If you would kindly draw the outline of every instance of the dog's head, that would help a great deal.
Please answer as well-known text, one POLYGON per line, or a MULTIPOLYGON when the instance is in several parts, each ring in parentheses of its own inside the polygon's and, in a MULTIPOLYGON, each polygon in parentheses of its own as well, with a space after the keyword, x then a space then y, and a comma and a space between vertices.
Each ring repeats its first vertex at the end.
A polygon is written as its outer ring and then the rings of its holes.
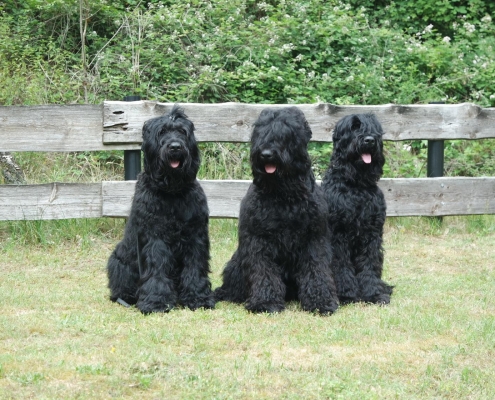
POLYGON ((297 107, 286 107, 282 108, 267 108, 263 110, 255 123, 251 138, 251 151, 250 158, 255 185, 264 181, 273 184, 282 179, 298 177, 310 173, 311 163, 307 148, 308 143, 311 138, 312 133, 303 113, 297 107))
POLYGON ((181 107, 174 105, 170 113, 146 121, 143 127, 143 135, 142 150, 144 157, 144 173, 148 174, 156 184, 165 188, 176 189, 185 183, 195 180, 200 164, 200 156, 194 133, 194 125, 188 118, 181 107))
POLYGON ((347 167, 347 174, 351 174, 355 179, 358 173, 362 179, 368 177, 375 182, 379 180, 383 172, 383 167, 385 160, 383 153, 383 130, 377 118, 372 114, 353 114, 343 118, 337 122, 332 138, 333 142, 333 150, 331 162, 332 166, 338 168, 347 167))

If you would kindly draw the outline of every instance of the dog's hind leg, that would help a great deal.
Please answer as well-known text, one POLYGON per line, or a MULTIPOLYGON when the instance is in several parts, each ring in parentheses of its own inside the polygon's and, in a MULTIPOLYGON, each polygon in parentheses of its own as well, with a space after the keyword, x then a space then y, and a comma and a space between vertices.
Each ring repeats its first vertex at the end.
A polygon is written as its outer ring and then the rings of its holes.
POLYGON ((129 304, 135 304, 137 300, 136 294, 139 277, 138 268, 136 262, 136 253, 133 248, 130 248, 120 241, 108 260, 107 269, 108 280, 109 280, 108 286, 110 290, 110 300, 115 302, 120 299, 129 304))
POLYGON ((241 266, 240 259, 237 250, 227 264, 222 274, 223 282, 221 286, 215 289, 214 294, 215 301, 227 301, 235 303, 242 303, 247 299, 245 274, 241 266))

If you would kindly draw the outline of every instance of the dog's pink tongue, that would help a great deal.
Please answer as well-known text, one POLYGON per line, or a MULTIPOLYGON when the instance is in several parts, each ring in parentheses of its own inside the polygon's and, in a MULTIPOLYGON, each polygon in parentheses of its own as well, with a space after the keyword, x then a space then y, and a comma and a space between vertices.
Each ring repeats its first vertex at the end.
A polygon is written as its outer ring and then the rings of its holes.
POLYGON ((267 164, 266 163, 265 168, 266 173, 271 174, 273 174, 276 170, 276 166, 271 164, 267 164))
POLYGON ((363 162, 368 164, 371 163, 371 155, 366 153, 367 154, 362 154, 362 158, 363 162))
POLYGON ((180 162, 178 161, 174 161, 176 160, 170 162, 170 166, 175 169, 176 168, 180 165, 180 162))

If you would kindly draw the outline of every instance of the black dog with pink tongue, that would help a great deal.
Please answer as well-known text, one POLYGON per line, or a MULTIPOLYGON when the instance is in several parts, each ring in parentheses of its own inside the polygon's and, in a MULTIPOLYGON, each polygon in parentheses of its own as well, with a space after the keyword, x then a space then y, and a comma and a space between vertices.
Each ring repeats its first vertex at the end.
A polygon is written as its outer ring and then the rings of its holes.
POLYGON ((215 307, 208 275, 210 271, 209 263, 210 255, 208 228, 209 211, 205 194, 196 178, 200 163, 200 155, 194 133, 194 125, 187 117, 181 107, 176 104, 168 114, 148 120, 144 123, 142 151, 144 158, 144 171, 138 176, 131 210, 122 241, 117 244, 108 261, 107 270, 111 300, 123 304, 135 305, 142 313, 167 312, 178 305, 191 309, 215 307))
POLYGON ((386 205, 383 193, 377 183, 382 175, 385 161, 383 153, 382 128, 376 117, 371 114, 353 114, 343 118, 336 124, 333 135, 333 151, 328 169, 322 182, 329 209, 329 225, 332 232, 333 267, 339 299, 342 303, 359 301, 383 304, 389 304, 392 288, 381 279, 384 259, 382 244, 383 228, 386 215, 386 205))
POLYGON ((239 222, 239 239, 238 248, 224 269, 222 286, 215 290, 215 299, 244 304, 247 310, 254 312, 279 312, 284 310, 286 301, 299 300, 303 310, 331 315, 339 306, 331 268, 331 252, 327 222, 328 218, 328 208, 322 191, 315 181, 307 148, 312 133, 302 111, 295 107, 265 108, 255 123, 251 138, 251 162, 253 181, 241 203, 239 222))

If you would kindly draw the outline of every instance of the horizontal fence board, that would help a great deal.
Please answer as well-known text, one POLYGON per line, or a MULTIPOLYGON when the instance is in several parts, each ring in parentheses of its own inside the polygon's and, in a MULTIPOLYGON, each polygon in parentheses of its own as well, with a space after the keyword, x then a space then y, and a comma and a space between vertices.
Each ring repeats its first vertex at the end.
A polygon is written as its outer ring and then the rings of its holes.
POLYGON ((0 151, 39 151, 54 152, 91 151, 121 149, 140 149, 139 145, 133 144, 105 145, 102 140, 103 134, 103 105, 85 105, 75 104, 72 105, 9 106, 0 106, 0 151))
POLYGON ((478 178, 458 177, 442 177, 440 178, 392 178, 380 180, 379 185, 384 192, 387 204, 387 216, 437 216, 483 214, 495 214, 495 178, 491 177, 478 178))
MULTIPOLYGON (((206 194, 211 217, 234 218, 238 217, 240 202, 244 196, 251 181, 237 180, 202 180, 200 183, 206 194)), ((136 181, 104 181, 102 184, 102 191, 103 201, 102 212, 103 216, 114 217, 127 217, 129 214, 136 181)))
MULTIPOLYGON (((78 105, 0 106, 0 151, 84 151, 140 149, 142 124, 148 119, 168 112, 174 104, 149 101, 126 102, 108 101, 101 105, 78 105)), ((297 105, 305 114, 312 128, 314 141, 330 141, 335 123, 344 116, 353 113, 375 113, 384 127, 385 140, 440 139, 478 139, 495 137, 495 108, 482 108, 470 103, 454 105, 433 104, 429 105, 405 105, 337 106, 329 104, 303 104, 297 105)), ((208 104, 186 103, 182 105, 195 125, 198 142, 248 142, 253 124, 264 107, 284 107, 288 105, 277 105, 230 103, 208 104)))
POLYGON ((102 196, 101 195, 101 183, 79 184, 57 183, 49 183, 51 184, 29 185, 0 185, 0 220, 44 220, 78 218, 93 218, 102 216, 101 211, 102 196))
MULTIPOLYGON (((393 178, 383 179, 378 183, 385 195, 387 206, 387 216, 436 216, 482 214, 495 214, 495 178, 464 178, 460 177, 450 178, 393 178)), ((207 194, 211 217, 226 218, 237 218, 239 214, 240 201, 246 192, 251 181, 216 181, 202 180, 201 184, 207 194)), ((104 216, 117 217, 123 217, 128 216, 135 184, 135 180, 125 182, 103 182, 103 201, 102 212, 104 216)))
MULTIPOLYGON (((313 141, 330 142, 335 123, 344 116, 354 113, 375 113, 384 128, 385 135, 383 139, 396 141, 418 139, 436 140, 441 139, 478 139, 495 137, 495 108, 482 108, 469 102, 455 105, 434 104, 420 105, 379 105, 361 106, 357 105, 339 106, 328 104, 301 104, 295 105, 304 112, 313 132, 313 141)), ((196 103, 186 103, 182 105, 186 113, 195 125, 197 139, 201 142, 209 141, 222 142, 249 142, 252 126, 262 109, 269 107, 286 107, 287 105, 228 103, 208 104, 196 103)), ((126 102, 108 101, 104 103, 104 125, 103 142, 108 144, 125 143, 140 143, 142 126, 147 119, 168 113, 174 104, 149 101, 126 102)))
MULTIPOLYGON (((37 185, 0 185, 0 220, 14 220, 53 219, 109 217, 127 217, 129 213, 136 181, 107 181, 100 183, 76 184, 57 183, 37 185)), ((495 214, 495 178, 449 178, 445 178, 391 179, 382 179, 379 184, 385 194, 387 205, 387 216, 433 216, 483 214, 495 214)), ((201 184, 207 195, 211 218, 237 218, 241 201, 252 181, 242 181, 202 180, 201 184)))

